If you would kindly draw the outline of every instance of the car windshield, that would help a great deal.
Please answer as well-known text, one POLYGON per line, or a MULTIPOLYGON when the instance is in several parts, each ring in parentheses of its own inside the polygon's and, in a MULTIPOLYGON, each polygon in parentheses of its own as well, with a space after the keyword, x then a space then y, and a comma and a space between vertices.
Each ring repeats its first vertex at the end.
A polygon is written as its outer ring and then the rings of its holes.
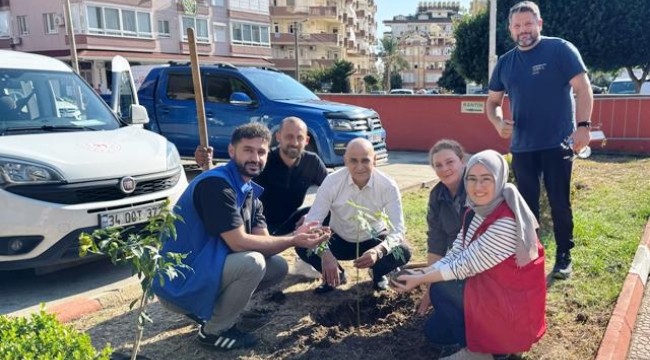
POLYGON ((627 80, 623 81, 615 81, 610 84, 609 94, 634 94, 635 90, 633 82, 630 80, 627 80))
POLYGON ((121 126, 116 117, 85 81, 75 74, 71 72, 12 69, 0 69, 0 135, 8 135, 38 132, 104 130, 116 129, 121 126))
POLYGON ((272 71, 247 71, 245 74, 248 79, 261 91, 263 95, 271 100, 318 100, 319 98, 307 88, 289 76, 285 74, 272 71))

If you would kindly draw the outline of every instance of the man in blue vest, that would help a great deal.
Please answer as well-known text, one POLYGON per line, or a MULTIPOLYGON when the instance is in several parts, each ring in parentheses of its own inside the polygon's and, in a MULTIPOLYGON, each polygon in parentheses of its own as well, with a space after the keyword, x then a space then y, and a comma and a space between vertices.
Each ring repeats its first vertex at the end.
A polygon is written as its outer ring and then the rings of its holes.
POLYGON ((172 311, 184 314, 201 322, 197 339, 201 344, 219 350, 254 347, 258 341, 255 335, 239 330, 235 324, 254 292, 281 282, 287 273, 288 265, 278 253, 290 247, 313 248, 329 238, 329 234, 317 235, 309 232, 310 228, 316 226, 317 222, 308 223, 300 227, 300 234, 288 236, 270 236, 266 227, 262 204, 258 198, 264 189, 250 180, 264 170, 269 148, 270 132, 262 123, 249 123, 234 130, 228 150, 231 160, 228 164, 204 173, 193 180, 179 200, 177 212, 185 221, 176 223, 177 241, 167 241, 161 251, 188 254, 184 262, 191 267, 191 271, 182 271, 182 275, 162 285, 156 283, 153 289, 163 305, 172 311))

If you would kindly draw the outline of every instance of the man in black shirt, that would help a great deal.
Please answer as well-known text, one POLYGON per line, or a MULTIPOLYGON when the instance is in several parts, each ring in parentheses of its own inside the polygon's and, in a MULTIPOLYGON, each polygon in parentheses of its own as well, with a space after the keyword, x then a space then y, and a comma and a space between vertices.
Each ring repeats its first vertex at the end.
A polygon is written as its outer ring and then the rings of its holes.
MULTIPOLYGON (((309 143, 306 124, 300 119, 296 117, 287 117, 281 122, 280 127, 275 136, 278 146, 269 153, 267 165, 263 172, 254 179, 256 183, 262 186, 265 190, 260 199, 264 206, 264 214, 269 232, 275 235, 291 233, 301 221, 303 216, 308 212, 309 208, 299 209, 304 201, 309 187, 313 185, 320 186, 327 175, 327 170, 324 164, 316 154, 305 150, 305 146, 309 143)), ((201 167, 205 164, 211 164, 213 148, 203 149, 198 146, 195 155, 195 160, 201 167)))

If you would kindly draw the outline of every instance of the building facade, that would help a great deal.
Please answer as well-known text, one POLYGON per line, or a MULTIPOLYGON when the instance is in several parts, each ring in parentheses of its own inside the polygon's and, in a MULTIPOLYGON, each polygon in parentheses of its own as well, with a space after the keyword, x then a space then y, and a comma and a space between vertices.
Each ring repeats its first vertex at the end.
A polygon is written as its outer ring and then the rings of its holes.
POLYGON ((359 92, 364 89, 363 77, 376 72, 374 65, 376 58, 374 51, 377 41, 376 37, 377 25, 375 18, 377 6, 374 0, 272 0, 270 9, 271 21, 271 40, 273 56, 271 60, 278 69, 292 76, 296 76, 296 64, 301 71, 316 68, 328 68, 338 59, 346 60, 354 64, 356 71, 350 78, 351 92, 359 92))
POLYGON ((437 83, 443 72, 446 61, 450 59, 453 51, 455 42, 453 34, 453 21, 459 17, 461 11, 460 2, 454 1, 443 1, 439 2, 420 2, 415 15, 402 15, 394 16, 392 20, 387 20, 382 23, 391 28, 390 32, 383 36, 391 36, 398 40, 399 47, 402 57, 410 64, 410 68, 400 72, 403 82, 403 87, 416 90, 437 88, 437 83))
MULTIPOLYGON (((81 75, 92 85, 106 92, 110 81, 110 59, 115 55, 122 55, 133 64, 162 64, 170 61, 189 62, 189 48, 186 28, 194 27, 200 61, 210 63, 227 62, 237 65, 272 66, 269 61, 272 56, 270 30, 269 0, 69 0, 75 40, 81 75)), ((71 59, 64 0, 0 0, 0 48, 39 53, 67 60, 71 59)))

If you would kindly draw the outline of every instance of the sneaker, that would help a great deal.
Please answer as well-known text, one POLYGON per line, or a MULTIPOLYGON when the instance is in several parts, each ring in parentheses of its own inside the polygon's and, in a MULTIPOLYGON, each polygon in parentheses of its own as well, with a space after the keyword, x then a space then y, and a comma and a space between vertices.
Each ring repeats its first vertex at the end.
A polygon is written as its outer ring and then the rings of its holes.
POLYGON ((571 276, 572 272, 572 268, 571 263, 572 263, 571 254, 568 252, 561 252, 563 253, 558 253, 556 257, 556 261, 552 272, 553 278, 561 280, 567 279, 571 276))
POLYGON ((439 360, 492 360, 493 356, 489 354, 471 352, 466 348, 462 348, 461 350, 454 353, 448 356, 440 357, 439 360))
MULTIPOLYGON (((322 283, 322 284, 315 289, 314 288, 314 293, 317 294, 322 294, 330 292, 334 290, 335 288, 326 283, 322 283)), ((347 283, 346 273, 343 270, 340 274, 340 285, 343 285, 347 283)))
MULTIPOLYGON (((370 277, 373 281, 373 289, 376 291, 384 291, 388 289, 389 287, 389 277, 388 275, 384 275, 377 281, 375 281, 375 280, 372 268, 369 268, 368 272, 370 277)), ((393 271, 399 271, 399 268, 398 268, 393 271)))
POLYGON ((234 326, 218 335, 209 334, 204 331, 204 327, 202 324, 199 328, 198 336, 198 340, 201 345, 214 349, 225 351, 244 348, 252 348, 258 343, 258 339, 252 334, 241 331, 234 326))

